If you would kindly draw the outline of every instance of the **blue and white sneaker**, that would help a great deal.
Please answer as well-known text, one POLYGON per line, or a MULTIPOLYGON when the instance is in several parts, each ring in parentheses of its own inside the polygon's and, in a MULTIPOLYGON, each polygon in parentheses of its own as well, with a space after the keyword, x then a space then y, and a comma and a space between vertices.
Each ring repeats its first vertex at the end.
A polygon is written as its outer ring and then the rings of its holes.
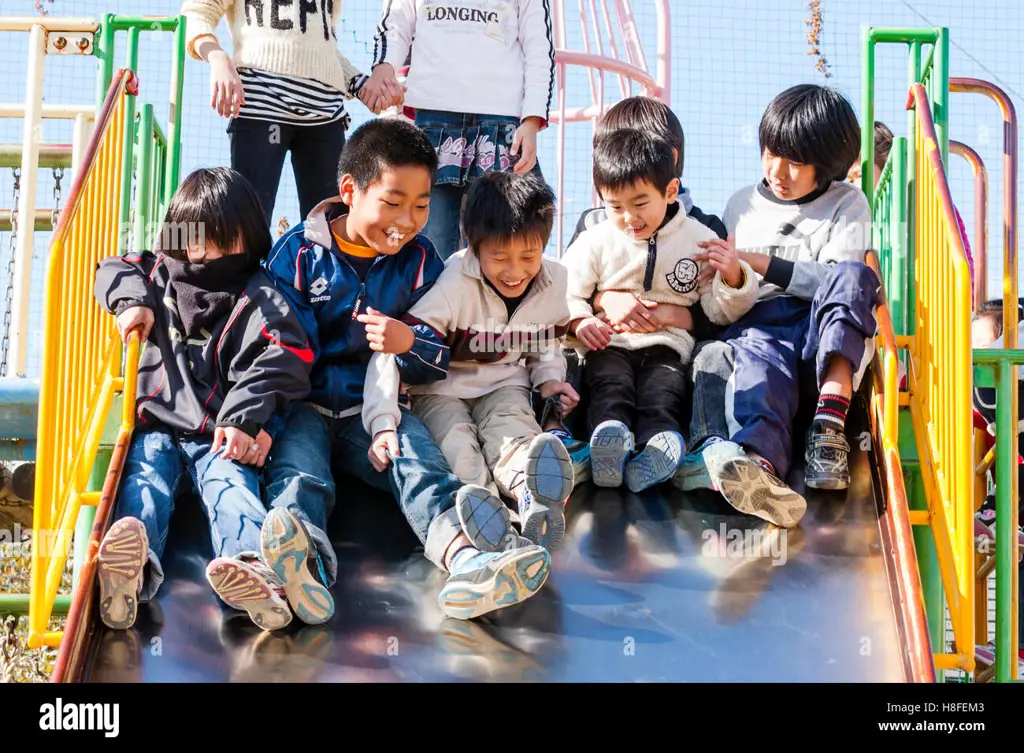
POLYGON ((306 624, 320 624, 328 621, 333 615, 335 607, 334 600, 327 586, 327 578, 317 551, 302 521, 285 508, 274 508, 268 513, 261 530, 261 552, 263 560, 283 583, 285 597, 297 616, 306 624))
POLYGON ((590 456, 590 445, 585 441, 576 439, 567 431, 563 429, 555 429, 548 432, 560 440, 569 453, 574 475, 573 479, 574 487, 586 482, 591 477, 590 456))
POLYGON ((679 467, 685 451, 685 443, 681 435, 674 431, 665 431, 657 434, 648 441, 644 450, 629 459, 625 468, 625 477, 627 486, 634 494, 667 481, 673 477, 679 467))
POLYGON ((527 452, 525 483, 520 498, 520 514, 523 536, 533 542, 548 549, 556 547, 563 540, 565 528, 564 507, 574 487, 574 472, 568 450, 556 436, 546 433, 539 435, 532 440, 527 452))
POLYGON ((475 485, 466 485, 459 490, 456 500, 456 511, 464 532, 474 547, 485 552, 501 551, 508 547, 510 536, 514 535, 509 510, 505 503, 483 487, 475 485))
POLYGON ((720 441, 705 447, 702 453, 712 485, 734 509, 744 514, 757 517, 784 528, 795 527, 805 513, 807 505, 805 499, 780 480, 768 466, 758 458, 750 456, 736 442, 720 441))
POLYGON ((684 492, 689 492, 704 489, 716 491, 706 465, 702 450, 684 455, 676 472, 671 479, 672 486, 684 492))
POLYGON ((634 448, 634 439, 632 433, 622 422, 611 420, 599 424, 593 432, 590 443, 590 454, 592 478, 595 485, 600 487, 613 488, 621 487, 627 460, 634 448))
POLYGON ((499 552, 480 552, 469 548, 457 553, 453 559, 449 578, 439 594, 438 603, 445 615, 457 619, 473 619, 487 613, 523 602, 535 594, 545 583, 550 571, 550 556, 545 548, 535 545, 528 545, 499 552))

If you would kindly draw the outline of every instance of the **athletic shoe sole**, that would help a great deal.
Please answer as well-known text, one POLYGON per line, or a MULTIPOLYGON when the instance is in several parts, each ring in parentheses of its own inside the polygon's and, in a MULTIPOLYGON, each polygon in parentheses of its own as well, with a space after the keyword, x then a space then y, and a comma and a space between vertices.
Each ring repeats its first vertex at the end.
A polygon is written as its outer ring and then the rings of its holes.
POLYGON ((767 472, 759 463, 746 457, 730 458, 723 463, 719 475, 720 493, 739 512, 758 517, 785 528, 795 527, 806 511, 806 502, 803 497, 790 489, 778 486, 767 472))
POLYGON ((608 488, 619 488, 622 484, 626 460, 633 446, 631 434, 627 428, 619 422, 610 421, 603 423, 596 427, 590 442, 591 477, 596 486, 608 488))
MULTIPOLYGON (((843 490, 848 488, 851 482, 849 474, 834 474, 830 473, 814 474, 809 468, 805 473, 805 482, 808 487, 824 490, 843 490)), ((812 458, 805 456, 805 462, 810 463, 812 458)))
POLYGON ((542 435, 535 438, 528 449, 526 468, 526 485, 530 492, 530 504, 521 523, 524 537, 549 550, 560 545, 564 537, 565 527, 564 506, 573 489, 575 474, 571 458, 567 449, 561 441, 552 435, 542 435))
POLYGON ((212 560, 206 570, 206 577, 212 588, 226 604, 236 609, 246 611, 254 624, 267 631, 278 630, 288 625, 292 620, 292 613, 288 604, 257 571, 242 562, 224 558, 212 560))
POLYGON ((678 468, 684 452, 684 446, 679 436, 668 432, 654 436, 647 444, 642 452, 627 463, 625 470, 625 480, 630 491, 636 493, 665 482, 672 478, 678 468))
POLYGON ((142 522, 133 518, 125 518, 115 522, 104 537, 98 552, 97 569, 100 591, 100 618, 107 627, 117 630, 125 630, 134 625, 137 616, 138 596, 143 579, 144 568, 148 559, 148 538, 142 522))
POLYGON ((310 569, 310 560, 314 547, 302 523, 284 508, 274 508, 268 515, 263 525, 261 535, 261 550, 264 561, 283 582, 286 598, 297 616, 306 624, 322 624, 333 616, 335 605, 329 590, 315 579, 310 569))
POLYGON ((537 592, 545 583, 550 570, 550 554, 540 547, 529 547, 510 552, 495 563, 489 565, 496 568, 490 578, 480 583, 452 582, 443 587, 438 598, 439 606, 447 616, 457 619, 473 619, 490 612, 522 602, 537 592))
POLYGON ((456 500, 456 511, 463 530, 473 546, 481 551, 492 552, 503 549, 509 535, 512 531, 510 513, 508 507, 485 488, 474 485, 466 485, 459 490, 456 500))

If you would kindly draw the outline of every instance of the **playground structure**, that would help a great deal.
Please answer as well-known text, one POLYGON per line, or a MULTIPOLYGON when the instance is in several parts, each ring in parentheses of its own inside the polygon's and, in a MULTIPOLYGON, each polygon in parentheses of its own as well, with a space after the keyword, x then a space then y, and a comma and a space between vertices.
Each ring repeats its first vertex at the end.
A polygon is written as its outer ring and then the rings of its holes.
MULTIPOLYGON (((983 94, 999 105, 1004 125, 1004 285, 1004 343, 1017 343, 1017 125, 1012 103, 1000 89, 985 82, 949 76, 949 30, 865 28, 862 125, 874 122, 875 46, 900 44, 908 49, 907 136, 897 138, 876 188, 873 184, 873 141, 870 127, 863 128, 862 174, 874 221, 870 259, 886 291, 866 409, 873 450, 855 467, 882 550, 890 614, 899 643, 899 674, 905 681, 933 682, 942 671, 962 672, 969 680, 1005 682, 1018 680, 1017 365, 1024 364, 1024 351, 971 349, 972 289, 967 261, 946 178, 950 153, 968 160, 976 175, 975 301, 986 299, 987 171, 971 146, 949 139, 951 94, 983 94), (999 396, 994 450, 980 455, 971 416, 971 385, 994 386, 999 396), (984 475, 995 468, 998 521, 994 549, 974 539, 974 514, 988 493, 984 475), (975 650, 994 633, 995 661, 980 661, 975 650), (995 575, 995 626, 987 621, 987 583, 995 575), (954 638, 947 647, 947 618, 954 638)), ((3 342, 7 373, 0 373, 0 420, 10 441, 29 446, 34 460, 32 576, 31 594, 0 594, 0 613, 28 614, 28 648, 60 647, 54 681, 85 679, 96 647, 95 553, 110 520, 124 457, 133 429, 138 337, 122 347, 113 321, 92 299, 92 274, 99 257, 147 246, 179 180, 185 19, 106 15, 101 20, 0 17, 0 33, 28 33, 31 41, 24 105, 0 105, 0 115, 24 119, 24 144, 0 147, 0 167, 15 167, 20 193, 9 211, 0 206, 0 230, 12 227, 10 339, 3 342), (95 107, 42 106, 40 93, 47 55, 94 57, 98 66, 95 107), (55 227, 47 257, 41 375, 35 390, 24 375, 32 234, 24 218, 35 228, 55 227), (173 35, 171 115, 165 129, 157 122, 137 75, 140 30, 173 35), (71 169, 72 185, 65 206, 35 207, 35 174, 41 169, 71 169), (40 144, 32 135, 45 117, 74 119, 73 144, 40 144), (127 35, 126 67, 115 70, 114 41, 119 32, 127 35), (58 593, 68 558, 73 561, 74 593, 58 593), (47 631, 50 616, 67 611, 65 630, 47 631)), ((656 62, 652 73, 627 0, 593 0, 578 7, 582 49, 568 49, 569 3, 554 2, 558 103, 550 118, 557 129, 556 195, 563 197, 566 128, 597 120, 608 106, 606 78, 620 97, 642 92, 669 102, 671 60, 668 0, 654 0, 658 22, 656 62), (590 86, 582 91, 568 92, 568 75, 583 70, 590 86)), ((562 216, 555 231, 561 253, 562 216)))

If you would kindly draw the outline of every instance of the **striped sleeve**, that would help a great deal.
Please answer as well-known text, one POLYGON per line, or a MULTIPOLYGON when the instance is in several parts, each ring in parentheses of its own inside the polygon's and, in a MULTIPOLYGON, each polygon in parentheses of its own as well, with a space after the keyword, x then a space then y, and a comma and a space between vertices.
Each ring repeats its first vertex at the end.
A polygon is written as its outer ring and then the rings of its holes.
POLYGON ((239 74, 245 95, 245 101, 240 110, 239 117, 291 123, 322 124, 345 117, 345 94, 317 81, 292 77, 260 70, 241 68, 239 74))
POLYGON ((404 66, 408 59, 416 24, 416 13, 415 0, 384 0, 382 16, 376 30, 373 60, 371 70, 384 63, 389 63, 397 71, 404 66))
POLYGON ((555 89, 555 50, 550 0, 519 0, 519 36, 524 54, 525 68, 525 90, 521 118, 540 117, 547 126, 555 89))

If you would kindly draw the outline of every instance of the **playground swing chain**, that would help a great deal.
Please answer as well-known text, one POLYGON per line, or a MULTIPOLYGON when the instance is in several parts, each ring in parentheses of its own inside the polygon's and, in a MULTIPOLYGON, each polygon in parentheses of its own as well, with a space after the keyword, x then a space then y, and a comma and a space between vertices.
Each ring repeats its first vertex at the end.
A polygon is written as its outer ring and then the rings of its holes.
POLYGON ((19 616, 9 615, 4 619, 3 633, 0 637, 0 683, 11 683, 20 680, 25 681, 31 677, 47 683, 51 681, 51 675, 40 666, 40 659, 45 656, 44 652, 32 652, 25 649, 21 646, 17 636, 17 628, 19 621, 19 616))
MULTIPOLYGON (((20 198, 20 181, 21 173, 20 168, 14 167, 12 171, 14 179, 13 192, 13 201, 11 213, 11 229, 9 241, 9 258, 7 272, 8 285, 6 290, 3 323, 3 336, 0 342, 0 378, 7 376, 10 339, 10 330, 12 318, 15 263, 16 257, 16 246, 18 230, 18 206, 20 198)), ((64 167, 57 167, 52 170, 55 181, 53 193, 54 207, 51 213, 51 222, 52 226, 55 230, 59 221, 61 193, 61 182, 64 172, 64 167)))

